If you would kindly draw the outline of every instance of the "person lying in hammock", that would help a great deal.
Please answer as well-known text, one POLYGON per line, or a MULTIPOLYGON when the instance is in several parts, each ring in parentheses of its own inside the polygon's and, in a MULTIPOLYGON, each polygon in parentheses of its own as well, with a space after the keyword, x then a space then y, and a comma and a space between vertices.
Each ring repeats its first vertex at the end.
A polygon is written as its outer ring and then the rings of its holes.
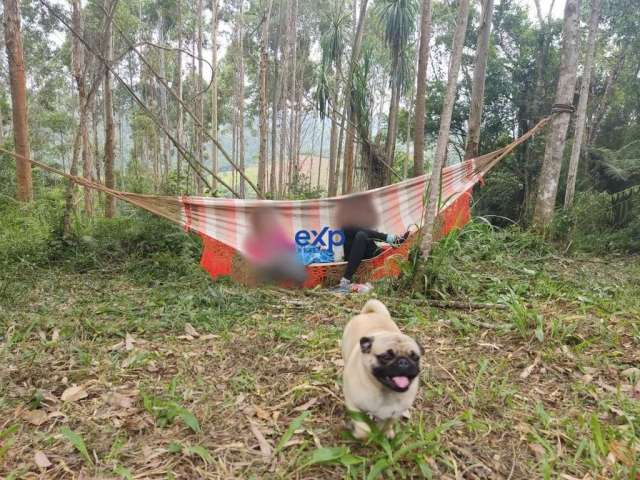
POLYGON ((306 270, 297 258, 293 241, 287 235, 277 211, 269 205, 252 208, 249 214, 250 231, 244 242, 245 256, 253 269, 256 280, 260 283, 287 281, 302 285, 307 276, 306 270))
POLYGON ((363 260, 377 256, 381 250, 376 242, 383 242, 394 245, 402 243, 408 237, 409 231, 401 237, 394 234, 379 232, 372 228, 379 223, 379 217, 369 195, 349 197, 342 200, 338 207, 336 214, 336 219, 344 234, 344 258, 347 262, 345 272, 336 291, 343 293, 349 293, 354 292, 365 293, 373 289, 370 284, 358 284, 352 283, 353 276, 363 260))

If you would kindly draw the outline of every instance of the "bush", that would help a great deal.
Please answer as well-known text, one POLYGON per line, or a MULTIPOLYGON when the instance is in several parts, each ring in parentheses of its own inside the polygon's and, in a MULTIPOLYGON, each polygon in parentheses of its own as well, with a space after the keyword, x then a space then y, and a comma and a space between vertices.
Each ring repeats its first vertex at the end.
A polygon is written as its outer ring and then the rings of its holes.
POLYGON ((21 205, 13 201, 4 202, 0 207, 0 266, 5 272, 14 271, 24 266, 45 268, 55 263, 73 270, 127 268, 144 273, 155 273, 173 277, 191 272, 196 267, 201 245, 200 239, 196 236, 187 234, 178 226, 140 210, 123 207, 115 219, 97 218, 93 219, 75 218, 71 237, 63 240, 61 232, 63 205, 60 190, 27 205, 21 205))
POLYGON ((624 200, 625 204, 613 205, 609 193, 583 192, 577 195, 573 207, 567 211, 561 211, 556 215, 551 231, 552 239, 564 243, 567 249, 594 253, 627 252, 640 252, 640 202, 638 198, 632 198, 624 200), (626 210, 624 215, 616 214, 616 208, 626 210))

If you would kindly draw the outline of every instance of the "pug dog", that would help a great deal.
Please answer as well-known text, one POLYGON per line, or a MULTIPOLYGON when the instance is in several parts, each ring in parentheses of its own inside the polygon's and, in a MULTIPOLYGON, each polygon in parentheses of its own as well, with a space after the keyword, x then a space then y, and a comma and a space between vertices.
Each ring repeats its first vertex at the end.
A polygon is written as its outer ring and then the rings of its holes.
MULTIPOLYGON (((342 353, 344 362, 343 389, 347 410, 362 412, 374 420, 389 439, 394 437, 393 425, 397 419, 405 415, 415 400, 418 390, 420 366, 420 359, 423 354, 423 349, 415 340, 401 332, 383 303, 375 299, 370 299, 364 306, 360 314, 352 318, 345 328, 342 339, 342 353)), ((357 439, 365 440, 370 433, 369 424, 354 419, 352 432, 357 439)))

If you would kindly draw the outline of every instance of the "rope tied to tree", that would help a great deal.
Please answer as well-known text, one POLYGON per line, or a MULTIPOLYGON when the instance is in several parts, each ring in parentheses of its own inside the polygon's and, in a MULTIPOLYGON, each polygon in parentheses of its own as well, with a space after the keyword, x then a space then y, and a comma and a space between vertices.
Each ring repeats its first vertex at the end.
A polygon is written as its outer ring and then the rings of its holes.
POLYGON ((570 104, 555 103, 552 107, 552 112, 553 114, 562 113, 574 113, 576 109, 574 105, 570 104))

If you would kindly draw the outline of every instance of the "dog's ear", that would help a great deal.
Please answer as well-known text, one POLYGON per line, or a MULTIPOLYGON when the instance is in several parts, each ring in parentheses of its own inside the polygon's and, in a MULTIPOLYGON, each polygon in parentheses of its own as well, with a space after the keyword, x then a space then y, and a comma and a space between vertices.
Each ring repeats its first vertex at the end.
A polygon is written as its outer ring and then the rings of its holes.
POLYGON ((364 336, 366 337, 360 337, 360 346, 362 353, 370 353, 373 341, 373 338, 364 336))

